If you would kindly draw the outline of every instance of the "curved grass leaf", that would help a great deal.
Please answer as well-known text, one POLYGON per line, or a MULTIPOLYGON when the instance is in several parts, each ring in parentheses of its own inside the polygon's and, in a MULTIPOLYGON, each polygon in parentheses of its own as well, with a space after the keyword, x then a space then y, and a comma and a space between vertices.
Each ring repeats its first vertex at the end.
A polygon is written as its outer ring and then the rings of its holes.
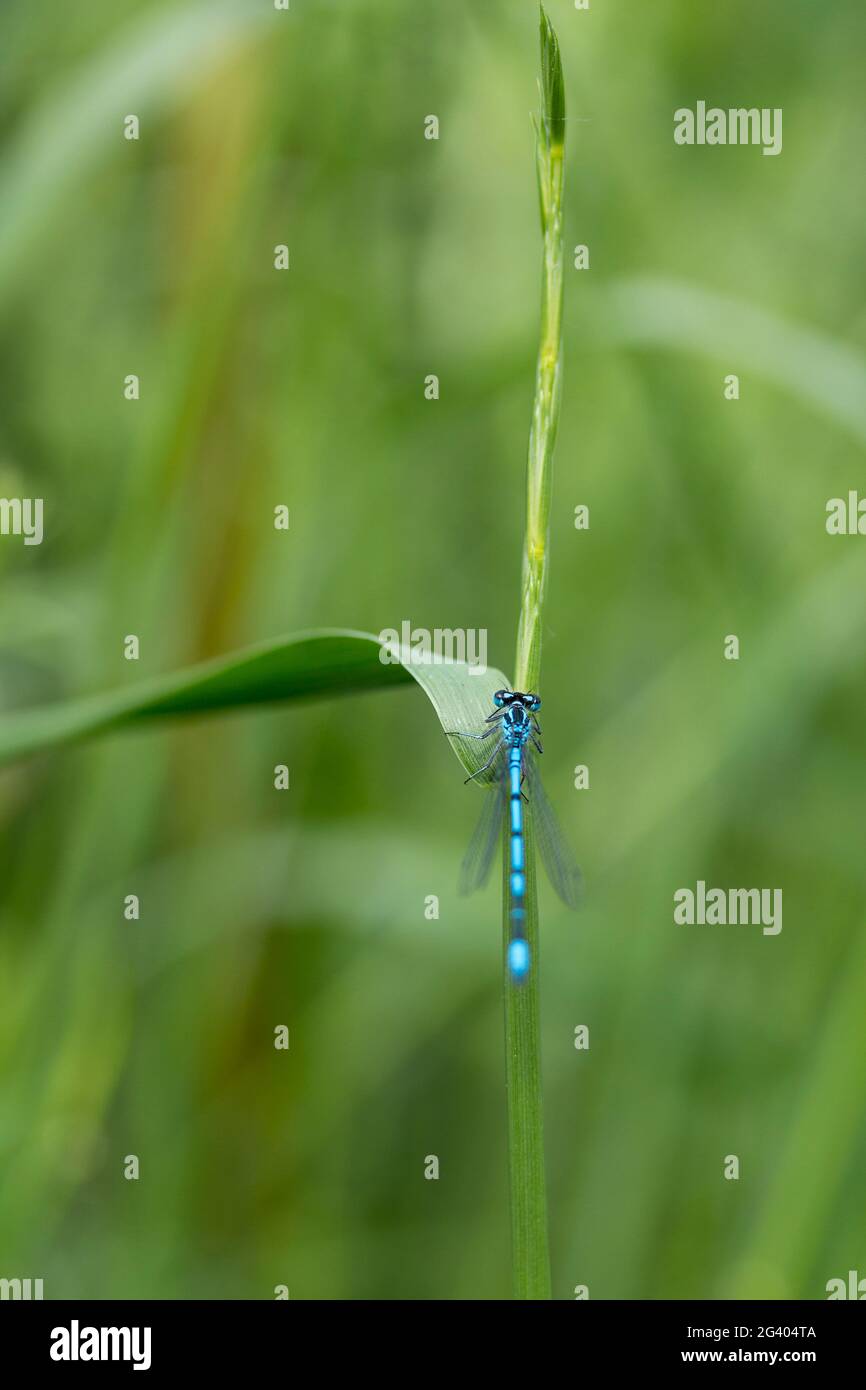
MULTIPOLYGON (((421 660, 404 649, 395 650, 392 662, 381 661, 382 647, 376 635, 356 631, 325 629, 305 632, 243 650, 235 654, 113 692, 6 715, 0 722, 0 765, 53 746, 112 731, 176 717, 370 690, 416 681, 427 694, 445 731, 478 732, 491 708, 493 691, 509 682, 494 668, 482 672, 462 662, 421 660)), ((468 773, 476 771, 484 762, 486 745, 470 739, 451 738, 451 744, 468 773)))

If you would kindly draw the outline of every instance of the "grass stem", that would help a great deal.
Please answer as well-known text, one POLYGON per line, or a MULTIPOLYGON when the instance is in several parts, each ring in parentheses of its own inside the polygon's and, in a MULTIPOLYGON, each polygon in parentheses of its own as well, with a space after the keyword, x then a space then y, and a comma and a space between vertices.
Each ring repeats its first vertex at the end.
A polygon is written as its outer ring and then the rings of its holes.
MULTIPOLYGON (((513 688, 524 691, 539 691, 542 611, 546 582, 552 463, 560 397, 563 246, 564 85, 558 42, 543 7, 541 11, 541 116, 536 125, 537 168, 543 241, 541 328, 528 456, 525 545, 523 556, 521 604, 513 688)), ((514 1292, 519 1299, 550 1299, 551 1289, 544 1152, 540 1041, 539 940, 535 860, 530 806, 526 819, 526 933, 533 965, 525 982, 514 984, 504 961, 506 1072, 514 1292)), ((510 938, 507 841, 504 855, 503 906, 504 954, 510 938)))

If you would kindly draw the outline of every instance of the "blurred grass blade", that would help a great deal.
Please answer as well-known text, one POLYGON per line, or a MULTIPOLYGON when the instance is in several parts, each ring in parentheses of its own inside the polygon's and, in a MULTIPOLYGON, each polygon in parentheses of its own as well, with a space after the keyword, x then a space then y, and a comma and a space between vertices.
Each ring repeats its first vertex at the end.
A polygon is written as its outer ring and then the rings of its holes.
POLYGON ((604 299, 604 336, 630 348, 662 348, 706 356, 753 372, 814 406, 861 442, 866 442, 866 361, 858 347, 735 297, 714 293, 696 285, 657 276, 634 276, 614 282, 604 299))
MULTIPOLYGON (((492 692, 508 683, 501 671, 473 669, 463 662, 422 660, 401 648, 387 664, 380 659, 382 648, 377 636, 361 632, 323 629, 287 637, 129 688, 6 716, 0 725, 0 765, 55 745, 156 720, 322 696, 348 694, 417 681, 430 699, 444 730, 477 731, 492 705, 492 692)), ((481 745, 470 740, 452 740, 452 747, 469 773, 481 766, 481 745)))
POLYGON ((866 1056, 863 1001, 866 994, 866 932, 855 936, 835 987, 825 1026, 802 1077, 798 1098, 792 1109, 789 1130, 766 1182, 747 1253, 741 1257, 725 1296, 748 1299, 772 1297, 793 1298, 797 1289, 809 1287, 810 1269, 816 1269, 835 1203, 844 1203, 844 1182, 863 1130, 863 1096, 866 1091, 866 1056), (822 1182, 803 1183, 804 1154, 822 1182))
POLYGON ((56 230, 55 212, 64 194, 81 181, 107 151, 123 152, 121 121, 129 111, 143 117, 156 112, 171 99, 186 97, 192 72, 199 80, 226 51, 257 31, 274 15, 241 0, 209 0, 147 15, 122 28, 120 34, 64 84, 45 97, 7 144, 0 165, 0 295, 11 287, 21 258, 34 255, 36 233, 45 235, 56 230))

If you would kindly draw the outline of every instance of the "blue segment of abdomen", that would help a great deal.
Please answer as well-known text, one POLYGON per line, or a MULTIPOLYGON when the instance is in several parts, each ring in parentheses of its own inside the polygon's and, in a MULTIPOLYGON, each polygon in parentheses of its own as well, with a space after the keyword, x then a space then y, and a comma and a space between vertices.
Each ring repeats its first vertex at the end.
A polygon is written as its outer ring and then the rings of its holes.
POLYGON ((511 938, 507 955, 509 971, 513 980, 520 981, 527 976, 530 965, 530 953, 529 946, 523 935, 525 916, 525 846, 522 793, 523 761, 522 743, 518 743, 519 733, 512 726, 507 733, 511 740, 508 757, 509 822, 510 827, 509 860, 510 909, 509 916, 511 938))
POLYGON ((524 938, 516 937, 511 940, 508 950, 508 962, 511 975, 515 981, 523 980, 528 972, 530 964, 530 954, 528 944, 524 938))

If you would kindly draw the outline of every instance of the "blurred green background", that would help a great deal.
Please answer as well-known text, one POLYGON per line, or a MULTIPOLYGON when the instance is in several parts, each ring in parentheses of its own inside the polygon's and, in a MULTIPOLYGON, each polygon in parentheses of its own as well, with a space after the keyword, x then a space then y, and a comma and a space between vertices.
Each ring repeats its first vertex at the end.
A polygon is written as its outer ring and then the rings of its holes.
MULTIPOLYGON (((589 244, 591 267, 566 276, 564 399, 556 464, 544 668, 545 780, 588 879, 586 906, 575 920, 543 889, 543 1036, 554 1293, 587 1283, 592 1298, 824 1297, 827 1279, 866 1269, 866 957, 862 782, 866 541, 825 534, 825 502, 866 483, 862 76, 866 19, 861 0, 594 3, 589 13, 549 0, 562 47, 569 110, 566 245, 589 244), (673 109, 696 103, 784 108, 784 153, 674 146, 673 109), (672 893, 699 879, 718 886, 783 888, 785 927, 674 927, 672 893), (740 636, 740 662, 722 660, 725 634, 740 636), (723 399, 726 373, 740 374, 741 400, 723 399), (575 764, 590 765, 590 790, 573 790, 575 764), (740 1181, 723 1180, 725 1155, 740 1156, 740 1181), (590 506, 590 531, 573 529, 576 504, 590 506), (576 1025, 590 1026, 590 1051, 574 1050, 576 1025)), ((291 0, 293 5, 84 1, 68 8, 6 0, 0 25, 6 80, 0 99, 0 495, 45 498, 44 545, 0 539, 0 700, 7 711, 115 686, 310 625, 486 628, 490 663, 511 671, 518 598, 524 467, 537 335, 539 247, 531 122, 537 72, 537 7, 528 0, 291 0), (125 634, 141 636, 141 661, 121 659, 125 634), (277 503, 292 508, 288 535, 271 525, 277 503), (141 400, 123 400, 126 374, 141 375, 141 400), (273 270, 275 244, 290 245, 291 270, 273 270), (141 118, 139 142, 122 139, 127 113, 141 118), (424 400, 426 374, 440 375, 441 400, 424 400), (426 114, 441 119, 439 142, 422 138, 426 114)), ((422 695, 409 690, 179 724, 31 759, 0 778, 0 1277, 44 1277, 46 1297, 267 1298, 283 1283, 295 1298, 500 1298, 510 1290, 497 889, 465 902, 455 895, 457 868, 479 806, 422 695), (126 894, 141 895, 141 921, 123 920, 126 894), (279 762, 291 766, 291 791, 272 788, 279 762), (439 1155, 440 1181, 423 1180, 425 1155, 439 1155), (279 1023, 292 1030, 288 1054, 272 1048, 279 1023), (139 1155, 140 1181, 123 1179, 125 1155, 139 1155)))

